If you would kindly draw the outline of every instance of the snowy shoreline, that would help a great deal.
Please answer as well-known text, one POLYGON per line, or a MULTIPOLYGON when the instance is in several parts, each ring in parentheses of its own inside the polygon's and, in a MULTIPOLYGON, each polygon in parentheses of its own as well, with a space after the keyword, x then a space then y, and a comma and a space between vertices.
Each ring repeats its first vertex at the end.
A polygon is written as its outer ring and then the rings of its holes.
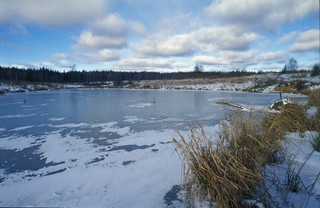
POLYGON ((299 81, 304 83, 308 89, 320 89, 320 76, 311 77, 310 74, 281 74, 271 73, 269 74, 260 74, 243 77, 224 79, 213 79, 175 80, 165 80, 143 81, 135 81, 131 82, 125 81, 119 86, 114 85, 114 82, 110 81, 106 82, 82 83, 71 83, 67 84, 61 83, 26 83, 22 84, 8 83, 0 83, 0 94, 22 92, 42 91, 51 90, 86 88, 116 88, 139 89, 153 89, 176 90, 201 90, 224 91, 239 91, 264 93, 277 92, 276 87, 284 82, 288 82, 299 81))

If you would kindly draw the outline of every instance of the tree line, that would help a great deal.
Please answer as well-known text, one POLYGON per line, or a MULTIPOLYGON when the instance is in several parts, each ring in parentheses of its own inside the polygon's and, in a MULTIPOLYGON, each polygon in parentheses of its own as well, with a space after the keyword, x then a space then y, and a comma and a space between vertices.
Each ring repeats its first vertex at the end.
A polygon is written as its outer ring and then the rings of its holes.
POLYGON ((0 81, 19 82, 44 82, 51 83, 49 82, 66 83, 79 83, 94 82, 109 81, 113 81, 118 83, 124 81, 156 80, 175 79, 183 79, 206 78, 222 78, 233 77, 246 76, 255 73, 253 72, 240 71, 222 72, 175 72, 171 73, 149 72, 144 71, 142 72, 130 72, 108 71, 76 71, 72 70, 67 72, 61 72, 45 68, 35 69, 22 69, 14 67, 6 67, 0 66, 0 81))

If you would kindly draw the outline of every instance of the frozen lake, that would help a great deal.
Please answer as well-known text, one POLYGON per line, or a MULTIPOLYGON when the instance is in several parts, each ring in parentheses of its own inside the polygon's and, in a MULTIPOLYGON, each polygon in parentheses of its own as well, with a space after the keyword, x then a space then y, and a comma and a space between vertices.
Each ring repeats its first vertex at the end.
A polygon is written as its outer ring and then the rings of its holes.
POLYGON ((141 90, 111 89, 80 89, 69 90, 8 94, 0 97, 0 206, 54 206, 147 207, 153 207, 182 206, 181 200, 176 197, 181 181, 181 163, 174 149, 172 138, 177 135, 177 129, 184 133, 188 124, 198 121, 208 131, 213 133, 216 125, 228 115, 233 109, 229 107, 217 105, 218 101, 235 103, 258 108, 269 105, 279 98, 278 94, 260 94, 236 92, 141 90))

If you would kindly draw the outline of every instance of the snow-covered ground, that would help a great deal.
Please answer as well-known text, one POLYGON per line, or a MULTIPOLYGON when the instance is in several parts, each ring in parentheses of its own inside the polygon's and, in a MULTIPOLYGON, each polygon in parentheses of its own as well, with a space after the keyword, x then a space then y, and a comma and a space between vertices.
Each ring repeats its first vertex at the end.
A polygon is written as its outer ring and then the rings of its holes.
POLYGON ((286 156, 284 162, 280 164, 268 165, 265 170, 265 180, 270 193, 274 202, 279 207, 309 207, 311 208, 320 207, 320 153, 313 150, 311 143, 319 134, 316 132, 307 132, 303 133, 291 133, 287 135, 287 139, 283 144, 286 156), (295 187, 289 187, 290 183, 297 186, 295 187), (297 190, 292 189, 297 187, 297 190))

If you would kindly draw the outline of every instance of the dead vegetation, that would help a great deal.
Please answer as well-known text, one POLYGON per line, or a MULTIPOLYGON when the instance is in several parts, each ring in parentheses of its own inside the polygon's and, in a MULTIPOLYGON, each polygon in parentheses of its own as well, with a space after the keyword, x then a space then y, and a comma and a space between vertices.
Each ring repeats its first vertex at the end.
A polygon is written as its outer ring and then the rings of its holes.
MULTIPOLYGON (((258 196, 269 197, 266 193, 266 187, 259 191, 262 185, 263 177, 262 171, 264 166, 271 163, 280 162, 284 160, 284 155, 281 144, 284 139, 286 132, 303 132, 308 130, 319 131, 319 121, 313 117, 308 117, 306 107, 295 103, 290 103, 282 106, 280 111, 276 113, 252 113, 236 112, 230 115, 227 122, 221 123, 220 127, 219 138, 215 139, 208 138, 202 128, 196 129, 190 126, 190 131, 191 135, 187 138, 179 133, 179 138, 175 138, 176 151, 182 156, 182 160, 187 169, 184 175, 184 187, 186 191, 187 201, 188 206, 194 207, 197 200, 205 200, 218 207, 255 207, 247 201, 252 199, 257 203, 261 203, 267 206, 272 199, 262 198, 258 196)), ((318 107, 320 101, 318 91, 314 95, 310 96, 309 103, 318 107)), ((319 146, 319 138, 316 138, 313 145, 317 150, 319 146)), ((288 179, 287 183, 292 183, 288 179)))
POLYGON ((268 131, 262 130, 265 128, 258 122, 256 122, 257 116, 252 114, 246 115, 242 112, 238 112, 229 116, 229 123, 221 123, 221 130, 218 141, 214 142, 209 138, 207 138, 203 130, 196 130, 190 126, 191 137, 187 140, 181 134, 179 140, 174 139, 177 150, 183 157, 188 169, 185 174, 185 186, 187 193, 189 205, 193 206, 194 199, 198 198, 207 200, 212 203, 215 202, 218 207, 245 207, 245 199, 254 199, 255 191, 262 179, 260 172, 260 168, 267 163, 276 161, 277 151, 281 151, 280 144, 280 138, 271 137, 268 131))

